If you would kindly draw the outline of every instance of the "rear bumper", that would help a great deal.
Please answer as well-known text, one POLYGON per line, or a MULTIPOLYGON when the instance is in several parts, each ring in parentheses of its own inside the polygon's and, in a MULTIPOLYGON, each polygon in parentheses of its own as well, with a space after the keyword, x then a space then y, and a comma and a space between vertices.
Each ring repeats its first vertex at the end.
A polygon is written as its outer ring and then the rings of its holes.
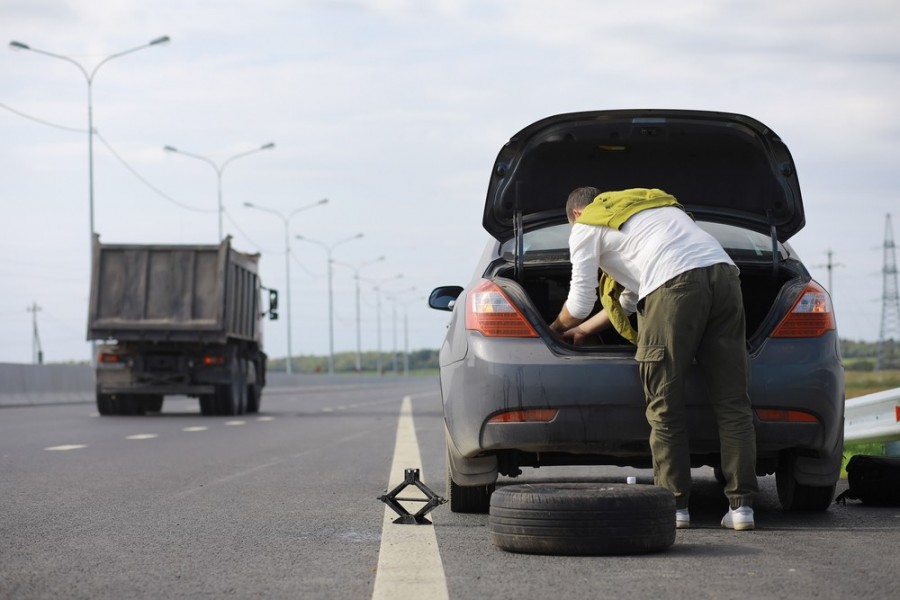
MULTIPOLYGON (((640 465, 646 463, 650 453, 644 396, 633 352, 612 352, 601 355, 557 356, 539 339, 505 339, 498 341, 468 332, 468 348, 463 359, 441 366, 441 382, 447 431, 460 456, 469 458, 511 450, 533 453, 554 453, 595 456, 599 463, 640 465), (556 418, 546 423, 487 423, 492 416, 504 411, 525 408, 559 408, 556 418)), ((832 457, 843 428, 843 372, 835 331, 814 339, 769 339, 751 358, 750 395, 754 408, 787 409, 814 414, 816 423, 755 421, 759 458, 775 457, 787 449, 814 458, 832 457)), ((687 386, 687 412, 691 452, 696 458, 718 454, 719 446, 716 421, 698 369, 690 374, 687 386)), ((585 456, 573 458, 573 464, 584 461, 585 456)))

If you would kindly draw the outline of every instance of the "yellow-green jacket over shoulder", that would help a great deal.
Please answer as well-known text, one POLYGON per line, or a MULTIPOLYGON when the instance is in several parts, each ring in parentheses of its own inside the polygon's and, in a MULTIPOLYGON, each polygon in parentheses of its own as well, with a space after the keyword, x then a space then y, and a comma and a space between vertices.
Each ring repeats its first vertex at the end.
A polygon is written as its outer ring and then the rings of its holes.
POLYGON ((659 189, 632 188, 627 190, 604 192, 598 195, 584 210, 576 222, 591 225, 611 227, 618 230, 630 218, 642 210, 667 206, 674 206, 684 209, 673 196, 659 189))

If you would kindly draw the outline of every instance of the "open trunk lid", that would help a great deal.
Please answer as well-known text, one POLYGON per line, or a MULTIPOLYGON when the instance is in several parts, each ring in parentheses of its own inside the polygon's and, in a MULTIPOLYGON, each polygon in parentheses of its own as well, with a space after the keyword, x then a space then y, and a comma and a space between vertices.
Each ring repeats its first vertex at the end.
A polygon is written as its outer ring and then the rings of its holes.
POLYGON ((750 228, 784 242, 804 227, 805 219, 794 163, 788 149, 770 128, 750 117, 730 113, 676 110, 618 110, 561 114, 538 121, 514 135, 498 154, 490 180, 483 220, 484 229, 501 242, 520 236, 523 229, 544 220, 560 220, 569 191, 580 186, 594 186, 606 191, 638 187, 659 188, 675 196, 695 217, 750 228))

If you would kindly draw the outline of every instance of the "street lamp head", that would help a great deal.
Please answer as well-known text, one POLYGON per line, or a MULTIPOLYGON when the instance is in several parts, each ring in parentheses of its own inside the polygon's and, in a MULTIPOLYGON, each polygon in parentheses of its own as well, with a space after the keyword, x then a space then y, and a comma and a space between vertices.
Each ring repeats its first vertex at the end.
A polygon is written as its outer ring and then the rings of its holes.
POLYGON ((164 146, 164 150, 168 152, 173 152, 177 153, 178 152, 177 148, 174 147, 169 145, 165 145, 167 146, 164 146))
POLYGON ((29 46, 23 43, 14 40, 10 41, 9 45, 11 49, 16 51, 21 50, 30 50, 29 46))
POLYGON ((363 233, 359 233, 352 237, 351 239, 358 239, 364 237, 364 235, 363 233))
POLYGON ((254 208, 255 206, 253 203, 249 202, 245 202, 242 204, 246 207, 254 208))
POLYGON ((324 198, 320 200, 319 200, 317 204, 321 205, 326 204, 330 201, 329 200, 328 198, 324 198))
POLYGON ((260 147, 260 151, 261 150, 273 149, 275 147, 275 143, 274 142, 270 142, 260 147))
POLYGON ((165 44, 169 43, 171 41, 169 36, 165 35, 167 36, 163 36, 156 38, 149 43, 150 46, 156 45, 165 44))

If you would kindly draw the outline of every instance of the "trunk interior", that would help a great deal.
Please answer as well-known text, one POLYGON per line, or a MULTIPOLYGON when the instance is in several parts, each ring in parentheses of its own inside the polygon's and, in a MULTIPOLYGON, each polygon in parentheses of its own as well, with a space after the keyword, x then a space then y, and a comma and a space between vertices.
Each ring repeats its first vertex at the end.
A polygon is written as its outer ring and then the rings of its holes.
MULTIPOLYGON (((763 337, 775 324, 781 315, 772 315, 773 307, 780 306, 782 312, 791 307, 785 302, 776 302, 788 282, 798 280, 802 275, 790 268, 790 262, 782 262, 777 274, 773 274, 772 264, 738 264, 741 270, 741 285, 745 311, 747 339, 751 341, 763 337)), ((548 324, 555 319, 566 300, 572 268, 568 262, 545 262, 537 264, 526 264, 518 283, 527 296, 531 308, 548 324)), ((593 346, 630 345, 627 341, 611 329, 600 335, 593 346)), ((505 263, 494 272, 494 277, 507 278, 513 282, 517 281, 514 265, 505 263)), ((632 325, 637 328, 636 316, 632 316, 632 325)), ((601 308, 598 300, 594 312, 601 308)), ((523 304, 516 298, 517 304, 523 304)), ((507 288, 511 293, 515 290, 507 288)))

